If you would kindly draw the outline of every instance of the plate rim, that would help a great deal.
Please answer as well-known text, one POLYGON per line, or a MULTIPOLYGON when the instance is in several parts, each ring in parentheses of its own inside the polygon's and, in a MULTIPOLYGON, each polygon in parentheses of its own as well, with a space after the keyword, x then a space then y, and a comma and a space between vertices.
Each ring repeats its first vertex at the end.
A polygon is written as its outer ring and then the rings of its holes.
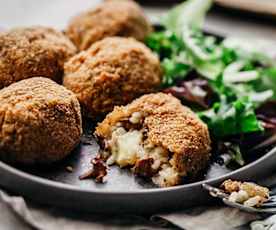
MULTIPOLYGON (((83 193, 90 193, 102 195, 102 194, 111 195, 126 195, 151 194, 160 193, 173 191, 177 191, 185 189, 189 189, 193 187, 201 186, 204 183, 211 183, 209 184, 215 183, 224 179, 232 177, 239 173, 244 171, 249 168, 253 167, 258 164, 275 154, 276 154, 276 146, 269 151, 264 155, 256 160, 240 168, 233 171, 217 177, 203 180, 187 184, 184 184, 170 187, 160 188, 148 188, 128 191, 124 190, 106 190, 103 188, 98 189, 92 188, 91 189, 87 188, 83 188, 79 186, 74 185, 52 180, 37 176, 27 172, 25 172, 0 160, 0 168, 4 170, 9 173, 10 173, 19 178, 39 184, 45 186, 49 186, 55 188, 62 189, 65 191, 71 191, 83 193)), ((7 187, 6 185, 2 187, 7 187)))

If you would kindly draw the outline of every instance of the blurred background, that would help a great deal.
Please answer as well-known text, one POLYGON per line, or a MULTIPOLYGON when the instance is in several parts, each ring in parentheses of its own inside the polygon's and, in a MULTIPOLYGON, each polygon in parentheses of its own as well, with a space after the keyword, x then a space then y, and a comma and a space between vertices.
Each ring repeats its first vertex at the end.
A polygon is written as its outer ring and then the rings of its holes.
MULTIPOLYGON (((276 0, 215 0, 216 6, 212 9, 207 18, 205 25, 205 29, 206 31, 221 35, 230 35, 262 37, 263 39, 276 40, 276 0)), ((0 11, 0 28, 7 28, 15 26, 30 25, 47 25, 62 29, 65 27, 70 17, 83 10, 98 4, 102 0, 38 0, 8 0, 10 1, 0 0, 1 4, 0 11)), ((152 21, 157 22, 161 15, 174 4, 182 1, 172 0, 138 0, 143 5, 152 21)))

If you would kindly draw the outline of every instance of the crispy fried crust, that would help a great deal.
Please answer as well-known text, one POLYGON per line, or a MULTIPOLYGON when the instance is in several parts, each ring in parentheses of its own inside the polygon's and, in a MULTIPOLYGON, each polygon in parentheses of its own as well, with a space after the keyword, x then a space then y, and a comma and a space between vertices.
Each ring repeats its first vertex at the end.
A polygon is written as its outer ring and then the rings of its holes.
POLYGON ((152 31, 152 27, 145 17, 141 8, 134 1, 126 0, 115 0, 111 1, 106 1, 98 6, 97 8, 82 13, 73 18, 69 24, 66 33, 68 36, 81 51, 87 49, 95 42, 109 36, 116 36, 133 37, 138 40, 142 40, 152 31))
POLYGON ((0 88, 7 86, 14 82, 24 79, 36 76, 41 76, 50 78, 53 80, 60 82, 63 72, 63 68, 64 62, 76 53, 76 48, 70 40, 61 33, 50 28, 44 27, 30 27, 28 28, 17 28, 0 34, 0 88))
POLYGON ((154 92, 161 82, 161 70, 158 58, 143 44, 131 38, 110 37, 97 42, 88 50, 80 53, 70 59, 65 65, 65 74, 63 83, 65 87, 73 91, 77 96, 85 111, 84 115, 94 117, 112 111, 115 105, 124 105, 143 94, 154 92))
POLYGON ((207 126, 188 108, 182 105, 179 100, 172 96, 162 93, 144 95, 126 106, 117 107, 109 114, 107 116, 103 122, 99 123, 94 134, 100 139, 109 139, 112 133, 112 127, 116 125, 117 122, 126 120, 135 112, 143 112, 146 116, 142 125, 148 130, 147 135, 151 142, 157 146, 161 146, 169 151, 173 154, 171 163, 178 172, 182 175, 196 174, 206 166, 210 156, 211 143, 207 126))
POLYGON ((68 155, 78 143, 82 132, 80 106, 77 99, 73 93, 49 79, 40 77, 35 77, 15 83, 5 88, 0 91, 0 159, 14 163, 23 163, 27 164, 36 163, 50 163, 61 159, 68 155))

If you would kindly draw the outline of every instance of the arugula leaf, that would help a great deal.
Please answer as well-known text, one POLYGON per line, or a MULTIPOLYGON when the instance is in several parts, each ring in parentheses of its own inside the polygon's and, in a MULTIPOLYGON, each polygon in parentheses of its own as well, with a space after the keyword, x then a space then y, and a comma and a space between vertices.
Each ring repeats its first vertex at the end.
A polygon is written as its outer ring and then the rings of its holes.
POLYGON ((198 73, 207 78, 213 80, 222 72, 224 68, 224 64, 221 59, 222 51, 222 47, 218 46, 214 37, 208 36, 203 36, 202 32, 187 28, 183 30, 182 39, 184 45, 188 53, 191 65, 196 69, 198 73))
POLYGON ((211 80, 215 80, 221 73, 223 70, 224 66, 222 62, 220 61, 215 60, 206 62, 207 61, 203 61, 195 59, 194 58, 193 64, 194 68, 198 71, 197 72, 206 78, 211 80))
POLYGON ((166 27, 166 29, 174 33, 183 43, 184 48, 187 53, 188 58, 190 65, 198 71, 202 75, 210 79, 214 79, 222 72, 223 68, 223 63, 220 58, 221 54, 221 47, 216 46, 216 39, 210 36, 208 37, 202 35, 201 29, 204 19, 206 13, 212 5, 212 0, 194 0, 192 1, 186 1, 172 9, 162 20, 162 24, 166 27))
POLYGON ((168 31, 164 32, 157 32, 153 33, 148 37, 146 39, 146 43, 148 47, 149 47, 158 54, 162 62, 161 63, 164 75, 163 80, 163 86, 166 87, 172 85, 178 79, 183 79, 190 72, 191 68, 190 64, 188 62, 186 55, 187 55, 184 51, 183 42, 179 39, 172 33, 168 31))
POLYGON ((173 84, 177 79, 181 79, 185 78, 188 73, 189 73, 191 69, 189 65, 182 63, 176 61, 176 60, 165 58, 167 59, 164 59, 161 65, 163 67, 164 75, 163 80, 163 84, 164 86, 168 85, 168 86, 173 84))
POLYGON ((186 1, 182 3, 175 7, 171 10, 162 18, 161 23, 162 24, 169 30, 175 33, 179 36, 182 36, 183 30, 184 27, 197 28, 201 28, 203 24, 206 13, 209 9, 211 6, 213 1, 211 0, 195 0, 191 1, 186 1))
POLYGON ((260 96, 252 89, 252 86, 245 84, 227 84, 223 81, 223 77, 222 75, 214 81, 210 82, 213 89, 218 95, 219 99, 216 103, 214 103, 212 108, 208 110, 200 112, 199 115, 202 120, 207 123, 209 129, 212 135, 217 138, 222 138, 226 136, 235 135, 245 133, 262 131, 263 128, 258 120, 256 116, 255 109, 258 104, 268 99, 264 96, 262 101, 257 101, 252 97, 257 95, 260 100, 260 96))
POLYGON ((241 38, 233 37, 229 37, 223 40, 223 46, 229 49, 235 50, 239 58, 239 59, 248 60, 259 63, 263 66, 269 67, 274 66, 275 66, 275 53, 273 48, 271 51, 271 47, 275 47, 275 43, 272 43, 272 42, 259 39, 241 38))
POLYGON ((252 85, 253 87, 257 92, 264 91, 268 92, 269 90, 273 92, 272 93, 271 98, 275 100, 276 98, 276 66, 274 67, 267 68, 261 69, 259 70, 260 76, 260 78, 253 82, 252 85))
POLYGON ((222 52, 221 59, 222 61, 226 66, 233 62, 235 62, 238 58, 236 51, 234 49, 225 47, 226 46, 222 46, 222 52))
POLYGON ((165 58, 171 58, 175 56, 180 52, 183 50, 184 46, 183 47, 183 42, 173 33, 169 31, 164 31, 160 32, 154 32, 149 35, 145 40, 146 45, 159 55, 160 59, 162 60, 165 58))
POLYGON ((234 142, 235 141, 218 141, 216 144, 216 150, 219 154, 219 156, 217 159, 217 161, 219 164, 228 166, 230 164, 234 162, 240 166, 243 166, 245 163, 243 156, 241 152, 240 146, 239 144, 234 142))
POLYGON ((239 96, 237 97, 248 97, 249 101, 250 101, 254 104, 255 108, 259 107, 261 104, 272 98, 273 94, 273 90, 271 90, 271 89, 258 92, 257 92, 251 84, 232 84, 231 86, 227 86, 232 88, 231 89, 234 93, 234 94, 239 96))
POLYGON ((194 58, 204 61, 216 60, 221 57, 221 52, 222 54, 221 45, 220 47, 217 43, 217 39, 215 37, 209 36, 204 36, 202 32, 198 29, 193 28, 185 27, 182 32, 182 40, 186 49, 194 56, 194 58))
POLYGON ((232 142, 229 146, 229 153, 231 157, 231 160, 237 163, 238 165, 242 166, 246 163, 245 162, 243 158, 243 156, 241 152, 240 147, 238 144, 233 144, 232 142))
POLYGON ((189 47, 180 39, 174 34, 170 32, 166 31, 167 32, 159 32, 153 33, 146 39, 146 43, 148 47, 149 47, 158 54, 162 62, 162 65, 164 72, 163 86, 168 86, 173 84, 177 78, 183 79, 190 71, 190 69, 196 69, 198 73, 205 77, 209 79, 215 79, 222 71, 224 67, 223 62, 218 57, 218 49, 214 49, 215 46, 212 37, 207 37, 205 40, 200 34, 196 39, 194 45, 189 45, 199 48, 195 52, 195 48, 189 47), (179 75, 183 73, 183 76, 179 75))
POLYGON ((246 98, 242 98, 234 101, 228 104, 225 99, 220 102, 215 103, 212 109, 199 113, 199 117, 207 124, 213 136, 219 138, 227 136, 239 134, 252 132, 263 131, 263 129, 259 121, 258 121, 255 113, 253 104, 246 98))

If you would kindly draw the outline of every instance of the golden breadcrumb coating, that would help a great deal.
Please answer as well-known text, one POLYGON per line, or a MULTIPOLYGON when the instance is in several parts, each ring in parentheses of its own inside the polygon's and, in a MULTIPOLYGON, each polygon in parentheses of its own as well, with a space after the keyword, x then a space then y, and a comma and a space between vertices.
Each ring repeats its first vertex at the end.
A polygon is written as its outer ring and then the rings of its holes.
POLYGON ((113 110, 115 105, 123 105, 144 94, 154 92, 156 88, 160 85, 161 79, 161 70, 158 58, 143 44, 131 38, 110 37, 95 43, 87 51, 83 51, 70 59, 65 65, 65 73, 63 81, 64 86, 74 92, 78 98, 85 111, 84 115, 92 117, 105 114, 113 110))
POLYGON ((0 33, 0 89, 20 80, 36 76, 41 76, 49 78, 60 83, 63 73, 63 68, 64 62, 76 53, 76 48, 70 40, 63 34, 51 28, 43 27, 25 27, 13 29, 2 33, 0 33))
POLYGON ((78 15, 72 19, 68 26, 66 33, 68 36, 80 50, 84 50, 89 48, 93 43, 106 37, 112 36, 116 36, 133 37, 141 41, 152 31, 152 27, 144 15, 142 10, 138 4, 133 1, 129 0, 115 0, 111 1, 106 1, 104 2, 94 9, 89 10, 78 15))
MULTIPOLYGON (((207 126, 187 107, 183 106, 178 99, 170 95, 162 93, 143 95, 126 106, 117 107, 110 113, 106 117, 103 122, 99 123, 94 134, 101 140, 109 140, 114 129, 118 123, 126 121, 135 113, 138 112, 144 115, 143 125, 143 130, 147 130, 146 136, 150 142, 156 146, 160 146, 168 151, 172 154, 170 163, 180 176, 195 175, 206 166, 210 157, 211 143, 207 126)), ((177 180, 171 183, 165 184, 165 186, 169 186, 179 184, 181 180, 177 180)))
POLYGON ((79 102, 73 93, 49 79, 41 77, 32 78, 20 81, 0 90, 0 159, 13 163, 22 163, 26 164, 39 163, 50 163, 61 159, 68 155, 79 142, 82 131, 82 123, 79 102))

